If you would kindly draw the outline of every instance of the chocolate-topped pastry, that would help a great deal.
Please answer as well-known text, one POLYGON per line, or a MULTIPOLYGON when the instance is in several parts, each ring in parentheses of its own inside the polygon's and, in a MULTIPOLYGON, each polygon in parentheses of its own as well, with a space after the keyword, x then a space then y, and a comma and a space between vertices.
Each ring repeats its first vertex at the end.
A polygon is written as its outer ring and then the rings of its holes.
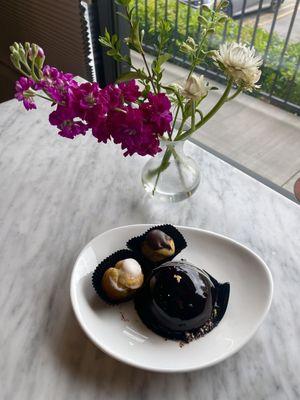
POLYGON ((102 278, 101 285, 102 289, 110 300, 117 301, 122 301, 126 299, 131 296, 138 289, 142 286, 144 278, 140 265, 135 259, 129 258, 130 259, 121 260, 115 264, 115 266, 107 269, 104 274, 102 278))
POLYGON ((153 229, 148 232, 146 236, 144 241, 142 242, 141 249, 142 254, 148 259, 153 262, 157 262, 162 261, 175 254, 175 245, 173 239, 162 231, 158 229, 153 229))
POLYGON ((226 294, 222 298, 221 304, 218 303, 218 296, 221 285, 203 270, 198 268, 191 264, 183 261, 177 262, 172 261, 164 264, 154 269, 145 284, 143 290, 139 293, 135 299, 135 304, 137 312, 144 323, 155 332, 164 337, 188 342, 198 337, 202 336, 213 328, 219 320, 215 318, 218 312, 223 315, 227 305, 229 293, 229 285, 226 286, 226 294))

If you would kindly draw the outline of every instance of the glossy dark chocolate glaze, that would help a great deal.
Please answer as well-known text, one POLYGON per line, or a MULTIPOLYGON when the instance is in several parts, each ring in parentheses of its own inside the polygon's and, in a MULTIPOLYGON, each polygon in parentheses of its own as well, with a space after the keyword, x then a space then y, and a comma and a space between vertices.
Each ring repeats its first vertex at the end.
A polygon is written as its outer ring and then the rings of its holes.
POLYGON ((214 327, 224 315, 227 306, 229 294, 229 284, 221 285, 205 271, 199 269, 190 263, 183 261, 176 262, 170 261, 154 269, 145 284, 143 289, 135 299, 135 304, 137 312, 144 323, 152 330, 162 336, 167 338, 188 341, 199 336, 199 331, 206 333, 214 327), (218 296, 221 292, 222 296, 218 296))
POLYGON ((154 250, 158 250, 164 248, 171 249, 170 243, 169 243, 172 239, 166 234, 162 231, 158 229, 153 229, 146 235, 146 239, 145 239, 150 248, 154 250))

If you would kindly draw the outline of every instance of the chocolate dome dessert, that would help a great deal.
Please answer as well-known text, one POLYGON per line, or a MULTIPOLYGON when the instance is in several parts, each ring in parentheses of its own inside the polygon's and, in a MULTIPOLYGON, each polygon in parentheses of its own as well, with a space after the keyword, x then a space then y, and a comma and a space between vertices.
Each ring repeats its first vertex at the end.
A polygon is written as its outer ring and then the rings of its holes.
POLYGON ((145 283, 143 290, 139 293, 135 299, 135 307, 141 319, 149 328, 163 337, 188 342, 199 337, 212 330, 222 318, 226 310, 229 296, 229 283, 220 284, 204 270, 184 261, 172 261, 163 264, 153 270, 145 283))

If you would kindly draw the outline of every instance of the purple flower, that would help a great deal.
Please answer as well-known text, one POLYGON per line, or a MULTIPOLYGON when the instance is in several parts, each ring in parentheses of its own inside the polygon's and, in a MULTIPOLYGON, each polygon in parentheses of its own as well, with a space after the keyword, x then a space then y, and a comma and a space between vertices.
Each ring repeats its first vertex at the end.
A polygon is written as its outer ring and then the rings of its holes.
POLYGON ((78 83, 73 79, 73 75, 69 73, 65 73, 61 72, 54 67, 47 66, 43 67, 42 73, 43 71, 43 76, 39 84, 39 88, 44 90, 55 102, 62 104, 67 104, 69 99, 70 91, 78 86, 78 83))
POLYGON ((41 58, 45 57, 45 55, 43 50, 40 46, 38 49, 38 52, 37 57, 41 58))
POLYGON ((57 79, 61 79, 67 82, 67 81, 70 82, 72 81, 74 77, 73 74, 69 73, 64 73, 58 70, 57 68, 47 65, 43 67, 42 73, 43 71, 43 79, 49 83, 50 84, 54 82, 54 84, 57 79))
POLYGON ((102 93, 103 95, 106 99, 108 106, 109 109, 111 110, 118 107, 122 107, 123 103, 123 99, 122 92, 120 88, 113 84, 108 84, 103 90, 102 88, 102 93))
POLYGON ((148 102, 144 102, 140 107, 147 121, 149 121, 152 125, 155 133, 162 135, 165 132, 171 132, 172 113, 170 111, 171 103, 167 96, 163 93, 156 94, 150 93, 148 95, 148 102))
MULTIPOLYGON (((56 67, 45 66, 42 71, 42 77, 38 83, 32 79, 23 77, 16 82, 16 98, 24 103, 26 109, 36 108, 33 98, 36 90, 43 90, 58 107, 49 116, 49 124, 57 126, 59 135, 71 139, 80 134, 85 134, 87 130, 91 129, 93 136, 100 142, 106 143, 110 138, 122 147, 125 156, 136 154, 153 156, 160 151, 159 144, 159 135, 171 130, 172 115, 170 111, 171 104, 167 96, 161 93, 157 94, 150 93, 141 105, 138 101, 142 94, 134 80, 117 85, 111 84, 101 89, 97 83, 77 83, 72 74, 61 72, 56 67)), ((45 53, 39 48, 38 57, 43 58, 45 53)))
POLYGON ((108 122, 110 133, 115 143, 120 144, 123 150, 126 150, 124 154, 125 156, 130 155, 130 156, 136 153, 143 156, 146 155, 151 155, 153 156, 160 151, 158 138, 150 124, 144 121, 143 114, 141 110, 128 107, 124 107, 122 111, 117 110, 109 112, 108 118, 108 122))
POLYGON ((94 124, 92 127, 92 132, 93 136, 97 138, 98 142, 102 142, 106 143, 110 138, 110 133, 108 128, 108 124, 107 117, 105 116, 98 116, 97 120, 97 124, 94 124))
POLYGON ((67 108, 63 106, 58 105, 56 110, 52 112, 49 116, 49 121, 51 125, 56 125, 59 129, 58 134, 64 137, 71 139, 80 134, 85 134, 88 128, 87 125, 80 121, 73 121, 76 116, 72 110, 67 108))
POLYGON ((125 102, 130 103, 130 102, 134 102, 140 97, 141 93, 139 90, 139 88, 134 79, 130 81, 126 82, 123 82, 118 85, 122 92, 123 97, 125 102))
POLYGON ((97 83, 82 83, 76 87, 71 90, 69 98, 69 105, 75 112, 77 116, 84 120, 88 123, 90 127, 97 127, 100 122, 99 120, 103 121, 103 116, 107 113, 108 109, 108 98, 99 87, 97 83))
POLYGON ((79 87, 81 97, 79 101, 79 106, 83 109, 89 109, 94 107, 98 102, 98 98, 100 91, 99 85, 96 83, 82 83, 79 87))
POLYGON ((16 81, 15 88, 16 92, 14 97, 18 99, 18 101, 23 101, 23 103, 24 107, 28 110, 32 109, 36 109, 36 105, 33 100, 34 94, 32 91, 37 89, 37 86, 33 79, 25 77, 21 77, 16 81))

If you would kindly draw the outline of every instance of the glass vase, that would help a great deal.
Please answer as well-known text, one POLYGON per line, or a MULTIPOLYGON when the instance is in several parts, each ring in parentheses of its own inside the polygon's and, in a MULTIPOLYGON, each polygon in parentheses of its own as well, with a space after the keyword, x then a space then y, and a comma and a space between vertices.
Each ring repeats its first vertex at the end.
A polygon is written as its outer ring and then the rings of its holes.
POLYGON ((197 163, 190 157, 185 154, 184 150, 185 140, 177 141, 162 140, 160 146, 162 151, 148 161, 144 167, 142 173, 142 182, 145 190, 153 196, 153 197, 166 202, 176 202, 181 201, 189 197, 195 192, 199 185, 200 181, 200 173, 197 163))

